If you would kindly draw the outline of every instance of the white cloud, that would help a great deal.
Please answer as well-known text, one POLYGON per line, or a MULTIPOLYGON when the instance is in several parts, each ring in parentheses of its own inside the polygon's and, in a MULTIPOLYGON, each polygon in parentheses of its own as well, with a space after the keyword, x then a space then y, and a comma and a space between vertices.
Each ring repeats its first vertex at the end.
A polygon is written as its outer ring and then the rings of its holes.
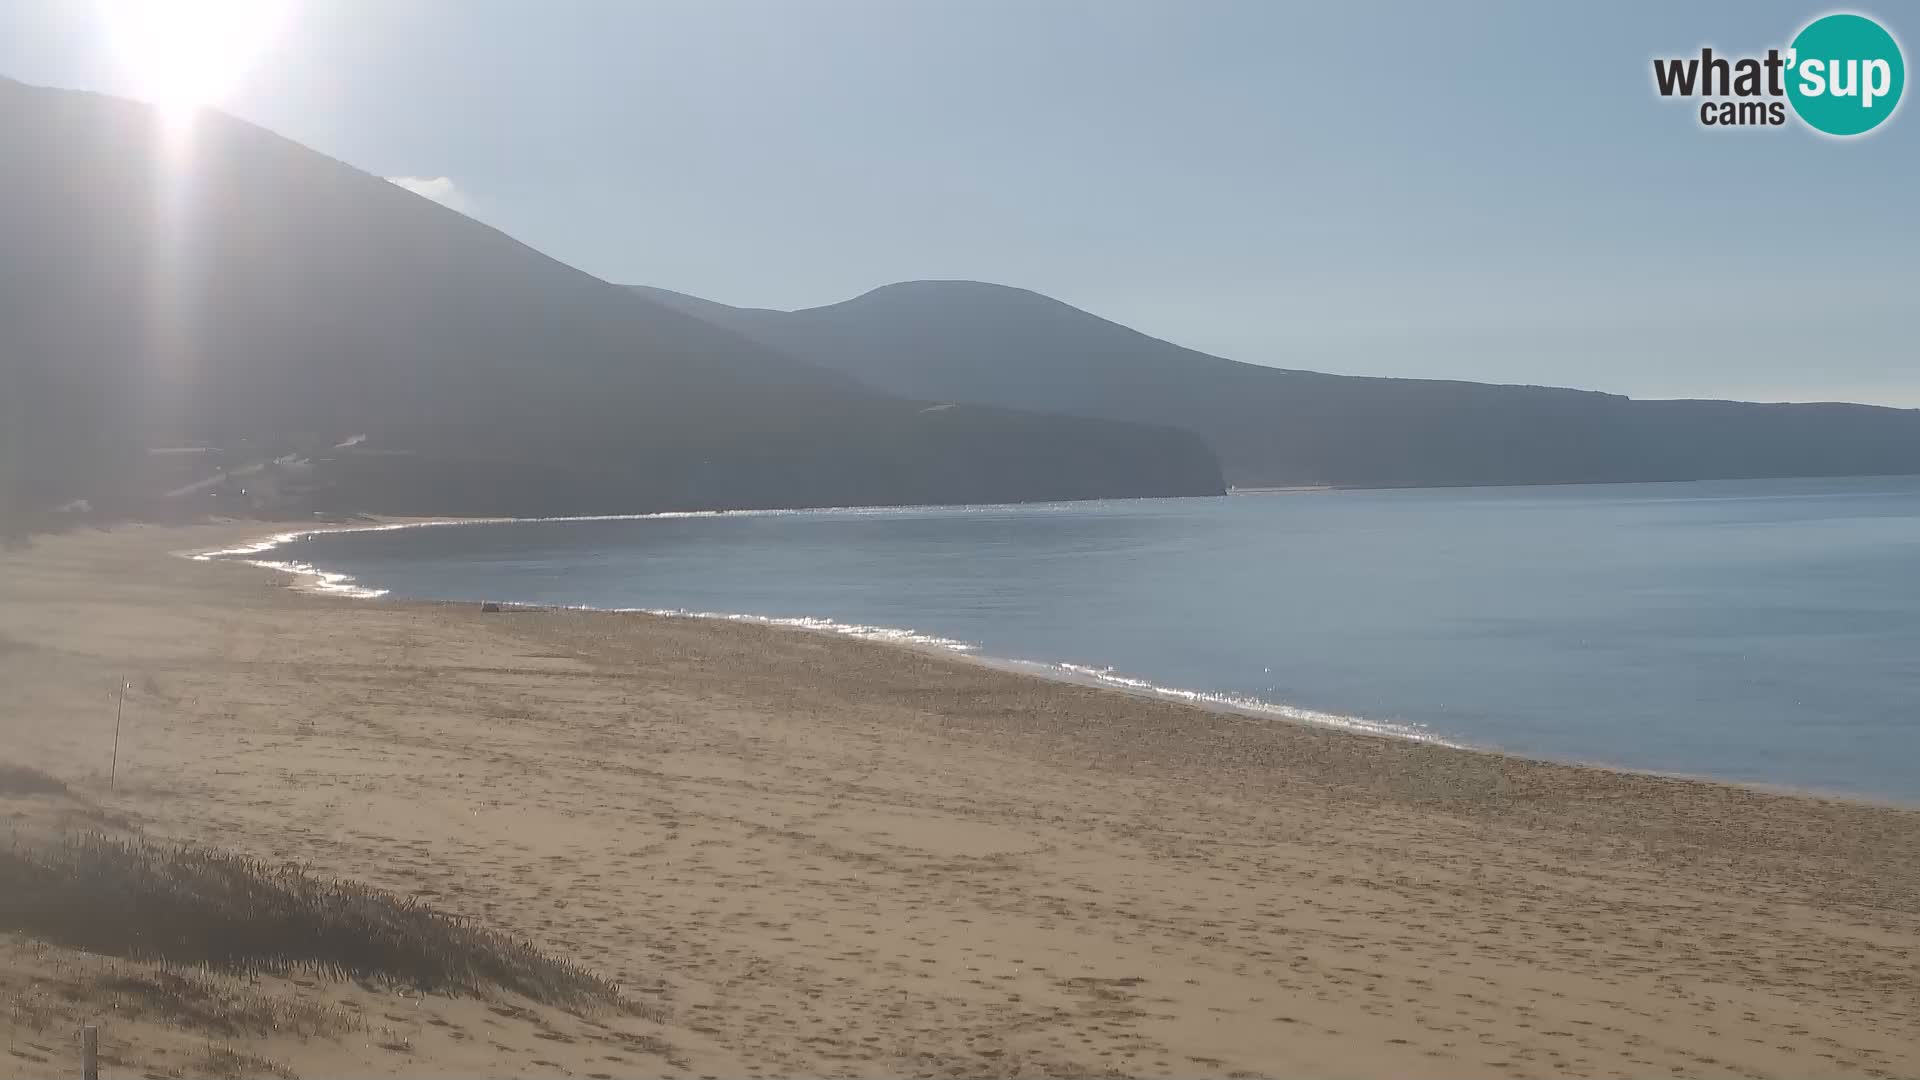
POLYGON ((462 213, 469 214, 473 212, 472 202, 451 178, 445 176, 431 177, 398 176, 385 178, 391 182, 416 194, 439 203, 462 213))

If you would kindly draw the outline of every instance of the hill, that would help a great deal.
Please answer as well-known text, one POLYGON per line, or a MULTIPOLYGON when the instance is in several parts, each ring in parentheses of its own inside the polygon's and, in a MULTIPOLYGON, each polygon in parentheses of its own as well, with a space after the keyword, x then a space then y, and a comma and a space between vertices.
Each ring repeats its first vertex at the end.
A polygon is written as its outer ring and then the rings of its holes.
POLYGON ((1605 482, 1920 472, 1920 411, 1842 404, 1754 404, 1724 401, 1638 401, 1614 395, 1557 388, 1330 375, 1230 361, 1162 341, 1030 291, 977 282, 919 281, 885 286, 843 303, 792 312, 737 308, 645 287, 641 293, 796 357, 838 369, 880 390, 912 396, 1179 426, 1202 434, 1220 455, 1229 482, 1238 485, 1415 486, 1605 482))
POLYGON ((1218 464, 1197 437, 1175 430, 985 407, 939 408, 881 392, 570 268, 476 221, 245 122, 206 112, 186 131, 169 131, 149 107, 116 98, 0 83, 0 516, 82 499, 95 506, 150 506, 158 491, 190 506, 300 494, 301 506, 408 513, 561 514, 697 508, 1020 500, 1219 492, 1218 464))

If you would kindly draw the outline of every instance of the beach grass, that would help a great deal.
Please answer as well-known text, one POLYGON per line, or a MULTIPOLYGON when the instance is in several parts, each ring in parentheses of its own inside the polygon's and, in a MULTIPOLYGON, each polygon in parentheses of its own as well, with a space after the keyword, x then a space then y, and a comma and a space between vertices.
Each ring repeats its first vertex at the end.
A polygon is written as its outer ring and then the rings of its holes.
POLYGON ((38 846, 0 849, 0 929, 110 955, 242 973, 286 974, 296 970, 430 991, 479 995, 498 988, 546 1004, 579 1009, 624 1004, 614 984, 567 960, 548 955, 524 940, 439 912, 416 900, 350 881, 317 877, 292 864, 277 865, 204 847, 153 843, 92 833, 72 835, 38 846))

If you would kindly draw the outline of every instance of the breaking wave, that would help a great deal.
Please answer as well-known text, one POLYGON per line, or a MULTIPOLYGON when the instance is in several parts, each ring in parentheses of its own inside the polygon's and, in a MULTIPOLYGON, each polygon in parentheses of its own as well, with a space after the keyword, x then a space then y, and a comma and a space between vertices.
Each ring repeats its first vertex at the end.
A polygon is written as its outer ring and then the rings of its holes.
POLYGON ((577 610, 606 610, 615 612, 642 613, 665 617, 721 620, 800 629, 830 633, 867 640, 935 648, 960 653, 974 653, 978 647, 972 643, 920 632, 912 629, 848 623, 817 617, 777 617, 738 613, 704 612, 681 609, 615 608, 609 609, 582 607, 577 610))
POLYGON ((1028 661, 1010 661, 1010 665, 1019 668, 1039 668, 1044 673, 1078 682, 1241 713, 1361 733, 1385 736, 1444 746, 1455 746, 1420 725, 1379 720, 1328 712, 1272 702, 1246 695, 1195 690, 1166 686, 1116 673, 1111 667, 1096 667, 1062 662, 1045 664, 1028 661))

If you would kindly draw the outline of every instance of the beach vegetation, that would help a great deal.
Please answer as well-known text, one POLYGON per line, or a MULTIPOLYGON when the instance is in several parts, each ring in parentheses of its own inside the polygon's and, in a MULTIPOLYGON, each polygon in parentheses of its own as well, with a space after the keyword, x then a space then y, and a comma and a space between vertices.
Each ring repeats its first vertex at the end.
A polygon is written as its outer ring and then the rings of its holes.
POLYGON ((239 973, 286 974, 297 971, 428 991, 477 995, 500 989, 546 1004, 578 1009, 625 1005, 615 984, 567 960, 547 954, 526 941, 396 894, 357 882, 317 876, 294 864, 276 864, 204 847, 159 843, 88 832, 39 845, 0 848, 0 930, 109 955, 239 973))

